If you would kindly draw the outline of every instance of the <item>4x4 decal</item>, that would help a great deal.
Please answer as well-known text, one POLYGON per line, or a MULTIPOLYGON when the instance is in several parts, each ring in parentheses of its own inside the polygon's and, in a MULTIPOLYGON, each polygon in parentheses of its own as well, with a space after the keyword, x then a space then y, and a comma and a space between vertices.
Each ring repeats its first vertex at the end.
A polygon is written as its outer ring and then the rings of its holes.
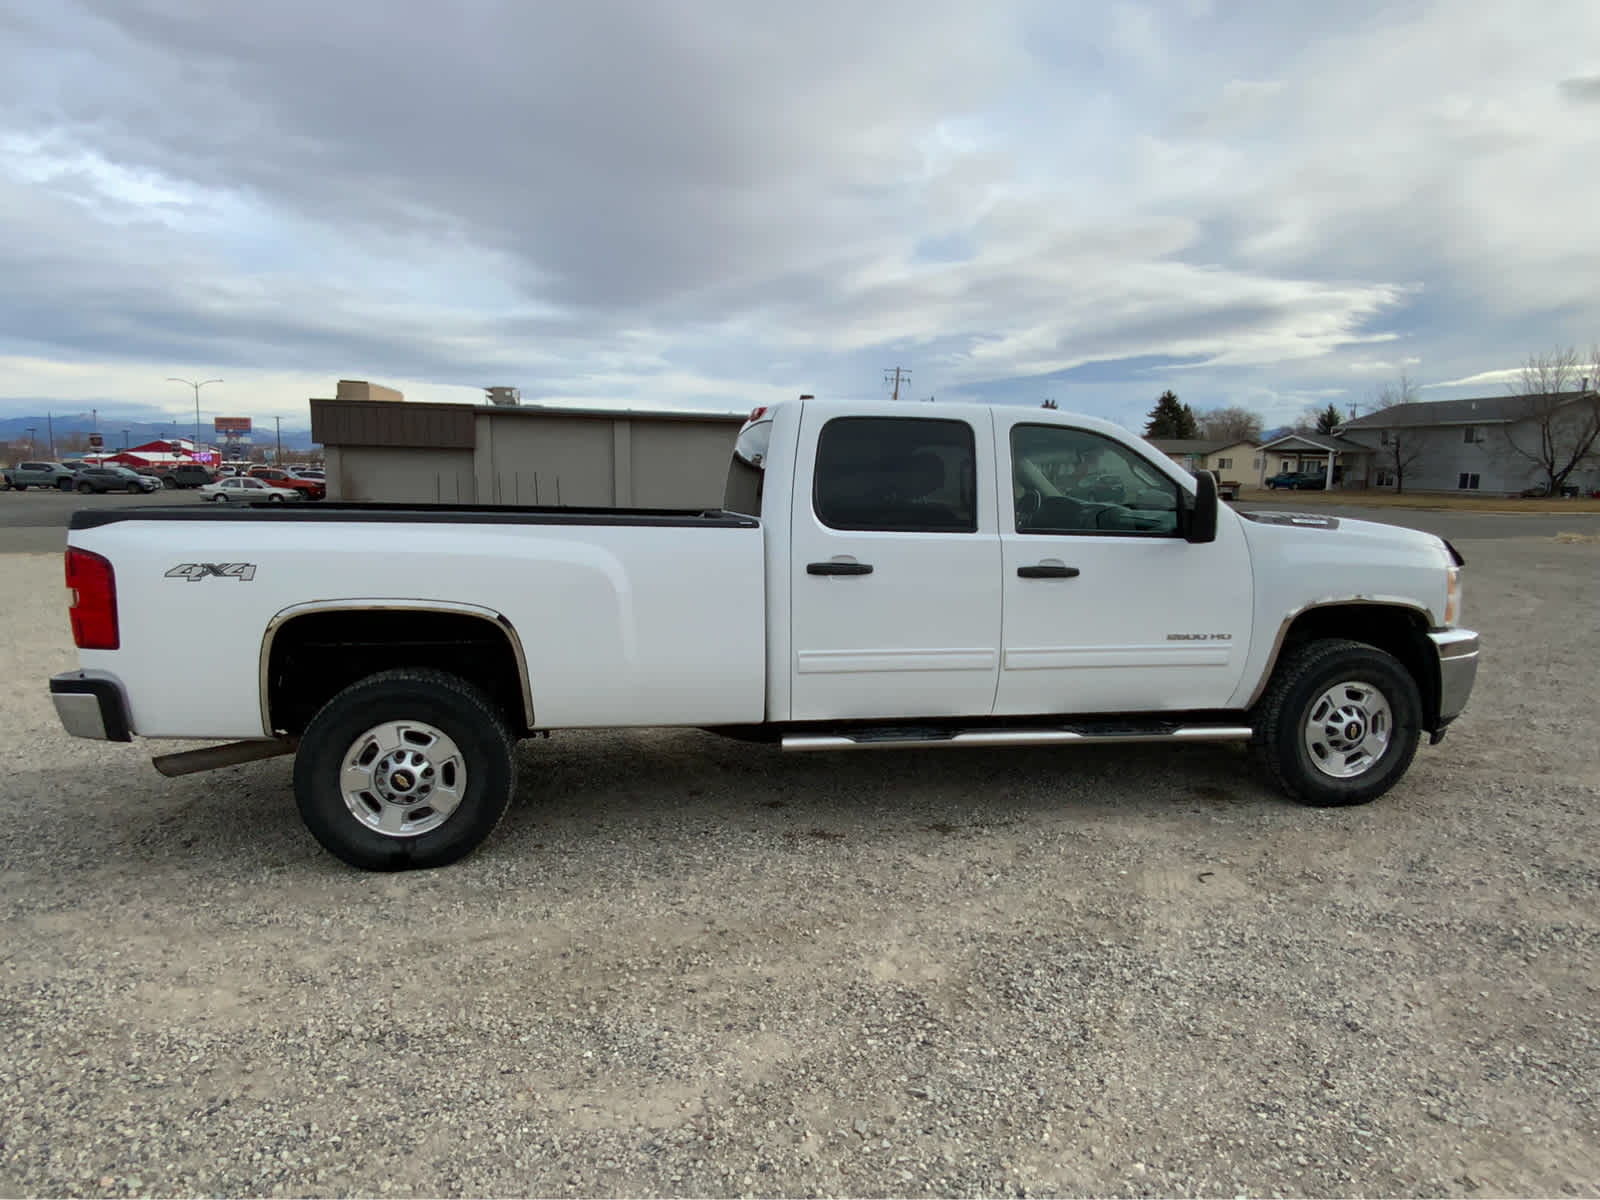
POLYGON ((230 578, 246 581, 253 580, 257 565, 250 563, 186 563, 177 565, 165 572, 166 578, 183 578, 190 582, 197 582, 207 577, 230 578))

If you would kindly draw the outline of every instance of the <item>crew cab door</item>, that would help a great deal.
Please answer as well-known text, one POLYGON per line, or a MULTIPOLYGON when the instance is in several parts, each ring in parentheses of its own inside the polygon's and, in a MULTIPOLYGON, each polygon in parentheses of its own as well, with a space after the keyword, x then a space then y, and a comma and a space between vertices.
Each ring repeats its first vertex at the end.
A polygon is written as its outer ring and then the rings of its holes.
POLYGON ((1239 523, 1228 510, 1219 513, 1216 541, 1191 545, 1179 533, 1180 485, 1135 448, 1104 433, 996 410, 995 436, 1007 485, 1000 500, 1009 507, 1001 522, 1004 648, 994 711, 997 715, 1172 711, 1222 708, 1237 687, 1249 647, 1252 610, 1251 560, 1239 523))
POLYGON ((802 415, 791 507, 791 716, 796 720, 986 715, 992 707, 999 656, 1001 596, 995 582, 1001 559, 995 514, 993 430, 989 420, 849 415, 848 409, 810 402, 802 415))

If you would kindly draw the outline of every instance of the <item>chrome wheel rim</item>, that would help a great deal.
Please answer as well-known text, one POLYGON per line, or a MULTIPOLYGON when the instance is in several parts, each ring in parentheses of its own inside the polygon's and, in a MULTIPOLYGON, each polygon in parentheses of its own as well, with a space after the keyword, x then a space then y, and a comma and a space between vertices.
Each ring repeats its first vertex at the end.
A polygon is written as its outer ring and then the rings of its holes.
POLYGON ((367 828, 388 837, 405 838, 421 836, 443 825, 461 802, 468 782, 464 756, 453 740, 436 727, 418 721, 393 721, 374 726, 353 740, 341 763, 339 786, 349 812, 367 828))
POLYGON ((1311 762, 1320 773, 1334 779, 1350 779, 1364 774, 1382 758, 1390 743, 1393 732, 1392 713, 1387 699, 1379 689, 1368 683, 1346 681, 1334 685, 1322 693, 1308 709, 1303 731, 1303 742, 1311 762))

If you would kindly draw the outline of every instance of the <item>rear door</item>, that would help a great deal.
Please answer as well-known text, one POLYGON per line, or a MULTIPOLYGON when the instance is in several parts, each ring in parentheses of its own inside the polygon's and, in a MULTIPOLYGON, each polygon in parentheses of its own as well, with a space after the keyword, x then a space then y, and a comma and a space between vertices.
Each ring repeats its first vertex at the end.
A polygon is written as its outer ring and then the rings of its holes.
POLYGON ((988 714, 993 704, 1000 638, 999 546, 995 512, 993 433, 988 418, 863 416, 812 402, 802 414, 791 515, 791 715, 796 721, 841 718, 899 718, 988 714))

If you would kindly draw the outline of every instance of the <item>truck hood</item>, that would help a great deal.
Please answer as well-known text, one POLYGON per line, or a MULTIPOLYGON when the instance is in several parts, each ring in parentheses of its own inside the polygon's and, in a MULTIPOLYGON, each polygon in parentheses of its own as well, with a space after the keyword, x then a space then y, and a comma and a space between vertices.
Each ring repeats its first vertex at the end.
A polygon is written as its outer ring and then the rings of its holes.
POLYGON ((1405 527, 1320 514, 1276 511, 1238 512, 1243 521, 1246 538, 1253 548, 1287 550, 1293 547, 1313 547, 1320 541, 1327 539, 1338 542, 1343 550, 1359 556, 1369 552, 1382 561, 1413 555, 1430 563, 1463 564, 1465 560, 1448 541, 1436 535, 1405 527))

